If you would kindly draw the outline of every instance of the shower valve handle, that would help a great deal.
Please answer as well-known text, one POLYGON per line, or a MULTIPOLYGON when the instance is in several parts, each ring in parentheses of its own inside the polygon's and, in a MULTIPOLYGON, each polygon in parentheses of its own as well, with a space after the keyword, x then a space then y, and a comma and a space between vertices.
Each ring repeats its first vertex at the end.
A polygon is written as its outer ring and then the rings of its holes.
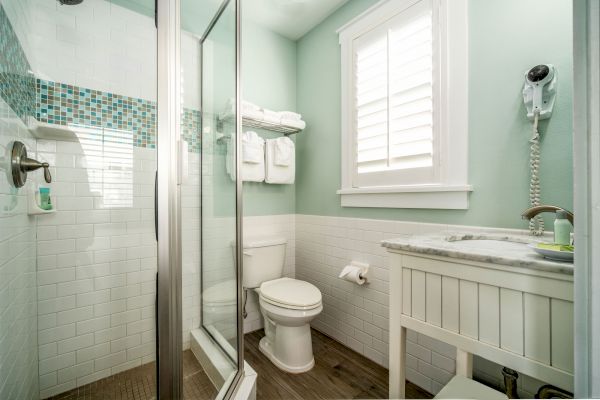
POLYGON ((27 173, 36 170, 40 168, 44 168, 44 178, 47 183, 51 183, 52 179, 49 168, 49 164, 46 162, 40 162, 34 159, 28 158, 25 145, 19 141, 15 141, 12 148, 11 157, 11 163, 13 182, 15 187, 19 188, 25 185, 27 178, 27 173))

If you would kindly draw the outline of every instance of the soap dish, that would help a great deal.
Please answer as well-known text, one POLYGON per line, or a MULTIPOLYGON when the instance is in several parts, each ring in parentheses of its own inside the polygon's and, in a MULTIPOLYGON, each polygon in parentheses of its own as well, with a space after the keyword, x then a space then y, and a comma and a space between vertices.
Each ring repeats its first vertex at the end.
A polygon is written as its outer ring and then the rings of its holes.
POLYGON ((545 258, 555 261, 568 262, 574 262, 574 252, 570 251, 563 251, 547 249, 538 247, 538 243, 531 243, 527 246, 533 249, 537 253, 541 255, 545 258))
POLYGON ((56 212, 56 211, 55 207, 49 210, 42 209, 38 204, 38 203, 35 192, 30 192, 28 195, 28 215, 37 215, 52 214, 56 212))

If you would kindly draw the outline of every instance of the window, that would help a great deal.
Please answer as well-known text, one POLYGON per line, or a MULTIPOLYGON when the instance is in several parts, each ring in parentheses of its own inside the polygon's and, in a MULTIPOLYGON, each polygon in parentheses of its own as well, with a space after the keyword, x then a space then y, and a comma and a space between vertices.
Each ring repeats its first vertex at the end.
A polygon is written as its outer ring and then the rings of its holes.
POLYGON ((447 208, 462 209, 468 208, 467 161, 467 59, 466 0, 388 0, 379 3, 339 30, 342 59, 342 188, 339 192, 343 207, 447 208))

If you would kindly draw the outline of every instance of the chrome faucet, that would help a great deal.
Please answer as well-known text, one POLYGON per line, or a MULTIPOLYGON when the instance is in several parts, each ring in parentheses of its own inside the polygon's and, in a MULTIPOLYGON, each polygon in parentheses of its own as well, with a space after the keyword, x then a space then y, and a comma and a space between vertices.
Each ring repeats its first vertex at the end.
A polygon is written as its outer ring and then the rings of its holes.
POLYGON ((571 212, 560 207, 555 206, 551 205, 541 205, 532 207, 524 211, 521 215, 523 219, 530 220, 536 216, 541 213, 548 212, 552 212, 556 213, 558 211, 565 211, 567 214, 567 218, 572 225, 574 224, 574 214, 571 212))
POLYGON ((44 178, 47 183, 51 183, 52 180, 49 168, 49 164, 46 162, 40 162, 36 160, 28 158, 26 147, 21 141, 15 141, 12 148, 11 155, 11 163, 13 183, 17 188, 24 186, 27 179, 27 173, 43 167, 44 173, 44 178))

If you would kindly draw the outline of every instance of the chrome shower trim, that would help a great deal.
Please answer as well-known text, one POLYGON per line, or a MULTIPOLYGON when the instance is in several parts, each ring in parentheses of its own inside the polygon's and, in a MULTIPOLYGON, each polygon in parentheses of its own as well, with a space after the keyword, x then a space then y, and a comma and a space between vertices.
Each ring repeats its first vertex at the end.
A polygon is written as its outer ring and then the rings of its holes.
POLYGON ((180 0, 159 0, 157 4, 157 44, 158 54, 157 73, 158 77, 157 96, 157 183, 160 189, 157 193, 158 223, 157 268, 158 272, 157 293, 157 340, 158 344, 157 363, 157 397, 161 399, 179 399, 183 397, 182 352, 181 281, 181 225, 180 192, 178 181, 178 148, 177 143, 180 133, 179 115, 180 105, 180 0))

